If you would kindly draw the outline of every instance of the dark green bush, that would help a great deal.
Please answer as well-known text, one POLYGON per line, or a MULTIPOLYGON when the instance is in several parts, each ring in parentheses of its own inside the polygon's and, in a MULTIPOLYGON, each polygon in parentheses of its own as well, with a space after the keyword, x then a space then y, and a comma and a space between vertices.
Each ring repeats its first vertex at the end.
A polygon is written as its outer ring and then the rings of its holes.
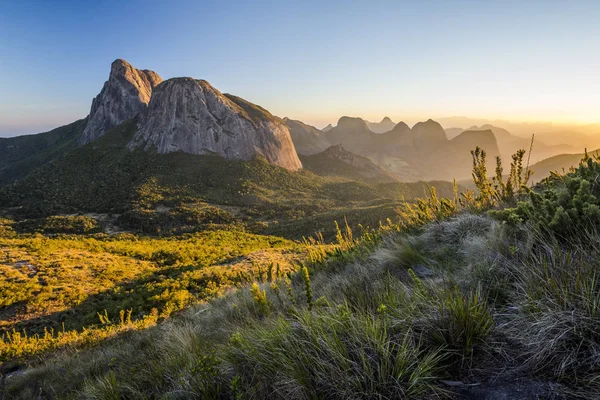
POLYGON ((574 240, 586 232, 600 228, 600 164, 597 158, 586 155, 579 166, 572 171, 563 176, 555 174, 541 183, 535 190, 529 190, 528 197, 525 201, 519 201, 516 207, 494 212, 497 217, 515 226, 527 222, 535 229, 542 232, 556 235, 561 241, 569 241, 574 240))

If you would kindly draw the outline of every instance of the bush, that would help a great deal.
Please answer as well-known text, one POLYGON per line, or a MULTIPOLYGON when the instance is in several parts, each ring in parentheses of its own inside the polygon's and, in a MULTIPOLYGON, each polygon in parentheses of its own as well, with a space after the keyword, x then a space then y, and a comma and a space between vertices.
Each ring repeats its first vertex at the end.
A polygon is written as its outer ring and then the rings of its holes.
POLYGON ((52 216, 40 219, 27 220, 17 223, 16 226, 17 230, 24 232, 35 232, 51 234, 57 234, 61 233, 66 234, 87 234, 99 232, 100 228, 98 222, 95 218, 81 215, 75 216, 52 216))

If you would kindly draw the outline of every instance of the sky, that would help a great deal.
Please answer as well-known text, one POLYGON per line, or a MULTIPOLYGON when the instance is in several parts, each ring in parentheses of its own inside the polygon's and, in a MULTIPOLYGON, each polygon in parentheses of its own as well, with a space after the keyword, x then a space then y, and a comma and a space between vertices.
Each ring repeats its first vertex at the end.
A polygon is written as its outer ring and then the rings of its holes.
POLYGON ((112 60, 122 57, 137 68, 154 70, 164 78, 186 76, 207 80, 222 92, 233 93, 266 108, 277 116, 303 120, 318 127, 335 122, 342 115, 360 116, 368 120, 379 120, 385 116, 413 123, 421 119, 456 116, 524 121, 546 121, 588 124, 600 122, 600 1, 450 1, 334 1, 290 0, 268 1, 55 1, 0 0, 0 136, 42 132, 84 117, 108 76, 112 60))

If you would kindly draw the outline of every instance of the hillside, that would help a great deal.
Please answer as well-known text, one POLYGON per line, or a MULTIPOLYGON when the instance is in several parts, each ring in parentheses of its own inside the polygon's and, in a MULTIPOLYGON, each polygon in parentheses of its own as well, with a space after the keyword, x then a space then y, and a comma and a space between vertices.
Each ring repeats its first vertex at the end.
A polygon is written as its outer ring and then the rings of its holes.
MULTIPOLYGON (((400 219, 361 234, 342 225, 330 246, 317 237, 305 242, 297 256, 306 256, 301 264, 256 264, 251 273, 243 269, 229 275, 226 269, 211 266, 201 242, 235 244, 234 257, 243 248, 263 247, 260 239, 238 233, 150 242, 132 238, 83 238, 75 241, 81 251, 105 251, 105 256, 134 255, 138 262, 136 273, 162 265, 158 271, 137 280, 151 297, 147 305, 166 304, 162 311, 147 310, 135 317, 129 310, 98 313, 100 323, 89 330, 24 337, 12 332, 0 344, 0 357, 11 360, 13 373, 6 381, 5 393, 17 399, 31 398, 32 393, 47 397, 122 398, 174 397, 195 398, 387 398, 548 399, 597 398, 599 369, 595 359, 600 350, 596 269, 598 231, 597 214, 600 189, 589 186, 600 170, 599 160, 589 159, 573 172, 531 192, 515 191, 519 203, 508 197, 498 203, 499 193, 489 193, 459 201, 431 196, 414 205, 406 204, 398 209, 400 219), (209 299, 178 313, 169 314, 203 297, 209 299), (198 270, 189 259, 206 259, 207 267, 198 270), (47 354, 41 358, 31 358, 31 354, 47 354), (203 288, 197 282, 214 282, 203 288)), ((8 257, 25 259, 21 274, 29 273, 35 291, 35 274, 48 274, 35 257, 55 255, 70 238, 47 238, 42 247, 22 242, 39 240, 14 234, 7 228, 0 243, 22 243, 11 249, 2 267, 10 268, 8 257)), ((75 308, 75 317, 95 304, 102 306, 128 298, 132 286, 104 280, 104 285, 118 287, 75 308)), ((295 244, 269 237, 271 251, 282 255, 294 250, 295 244)), ((207 253, 220 264, 224 253, 207 253)), ((84 278, 93 263, 77 273, 84 278)), ((17 293, 32 302, 27 291, 17 293)))
POLYGON ((4 185, 27 175, 30 171, 75 148, 77 139, 81 134, 87 122, 87 119, 82 119, 71 124, 60 127, 48 132, 34 135, 28 135, 9 138, 0 138, 0 186, 4 185))
MULTIPOLYGON (((551 157, 538 162, 532 165, 530 168, 533 172, 532 178, 532 182, 538 182, 551 175, 551 172, 565 173, 569 171, 571 167, 576 167, 584 156, 584 152, 579 154, 563 154, 551 157)), ((600 150, 596 150, 589 153, 592 156, 600 154, 600 150)))
POLYGON ((328 147, 325 151, 313 155, 307 156, 301 158, 305 169, 322 176, 335 176, 358 180, 370 183, 389 183, 399 181, 394 176, 365 157, 358 156, 345 150, 342 145, 328 147))
POLYGON ((290 134, 296 150, 299 155, 312 155, 326 150, 330 145, 324 137, 323 132, 312 126, 305 124, 300 121, 284 118, 283 120, 290 132, 290 134))

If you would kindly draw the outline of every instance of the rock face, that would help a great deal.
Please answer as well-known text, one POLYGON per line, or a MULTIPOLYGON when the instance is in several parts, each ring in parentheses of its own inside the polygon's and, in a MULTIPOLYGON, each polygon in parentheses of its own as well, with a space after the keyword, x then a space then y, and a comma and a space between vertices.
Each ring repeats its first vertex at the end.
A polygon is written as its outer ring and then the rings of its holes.
POLYGON ((130 148, 156 149, 157 153, 166 153, 178 151, 195 154, 217 154, 229 159, 249 160, 257 155, 263 156, 267 161, 290 170, 299 170, 302 166, 297 155, 288 129, 281 120, 262 108, 238 97, 221 93, 204 80, 197 80, 190 78, 173 78, 162 83, 154 89, 147 111, 140 121, 136 135, 128 146, 130 148))
POLYGON ((150 100, 153 89, 162 82, 162 78, 155 72, 147 70, 138 70, 122 59, 117 59, 112 63, 109 79, 105 83, 100 93, 93 99, 88 122, 82 134, 77 141, 81 144, 86 144, 99 138, 108 130, 142 113, 146 108, 150 100))

